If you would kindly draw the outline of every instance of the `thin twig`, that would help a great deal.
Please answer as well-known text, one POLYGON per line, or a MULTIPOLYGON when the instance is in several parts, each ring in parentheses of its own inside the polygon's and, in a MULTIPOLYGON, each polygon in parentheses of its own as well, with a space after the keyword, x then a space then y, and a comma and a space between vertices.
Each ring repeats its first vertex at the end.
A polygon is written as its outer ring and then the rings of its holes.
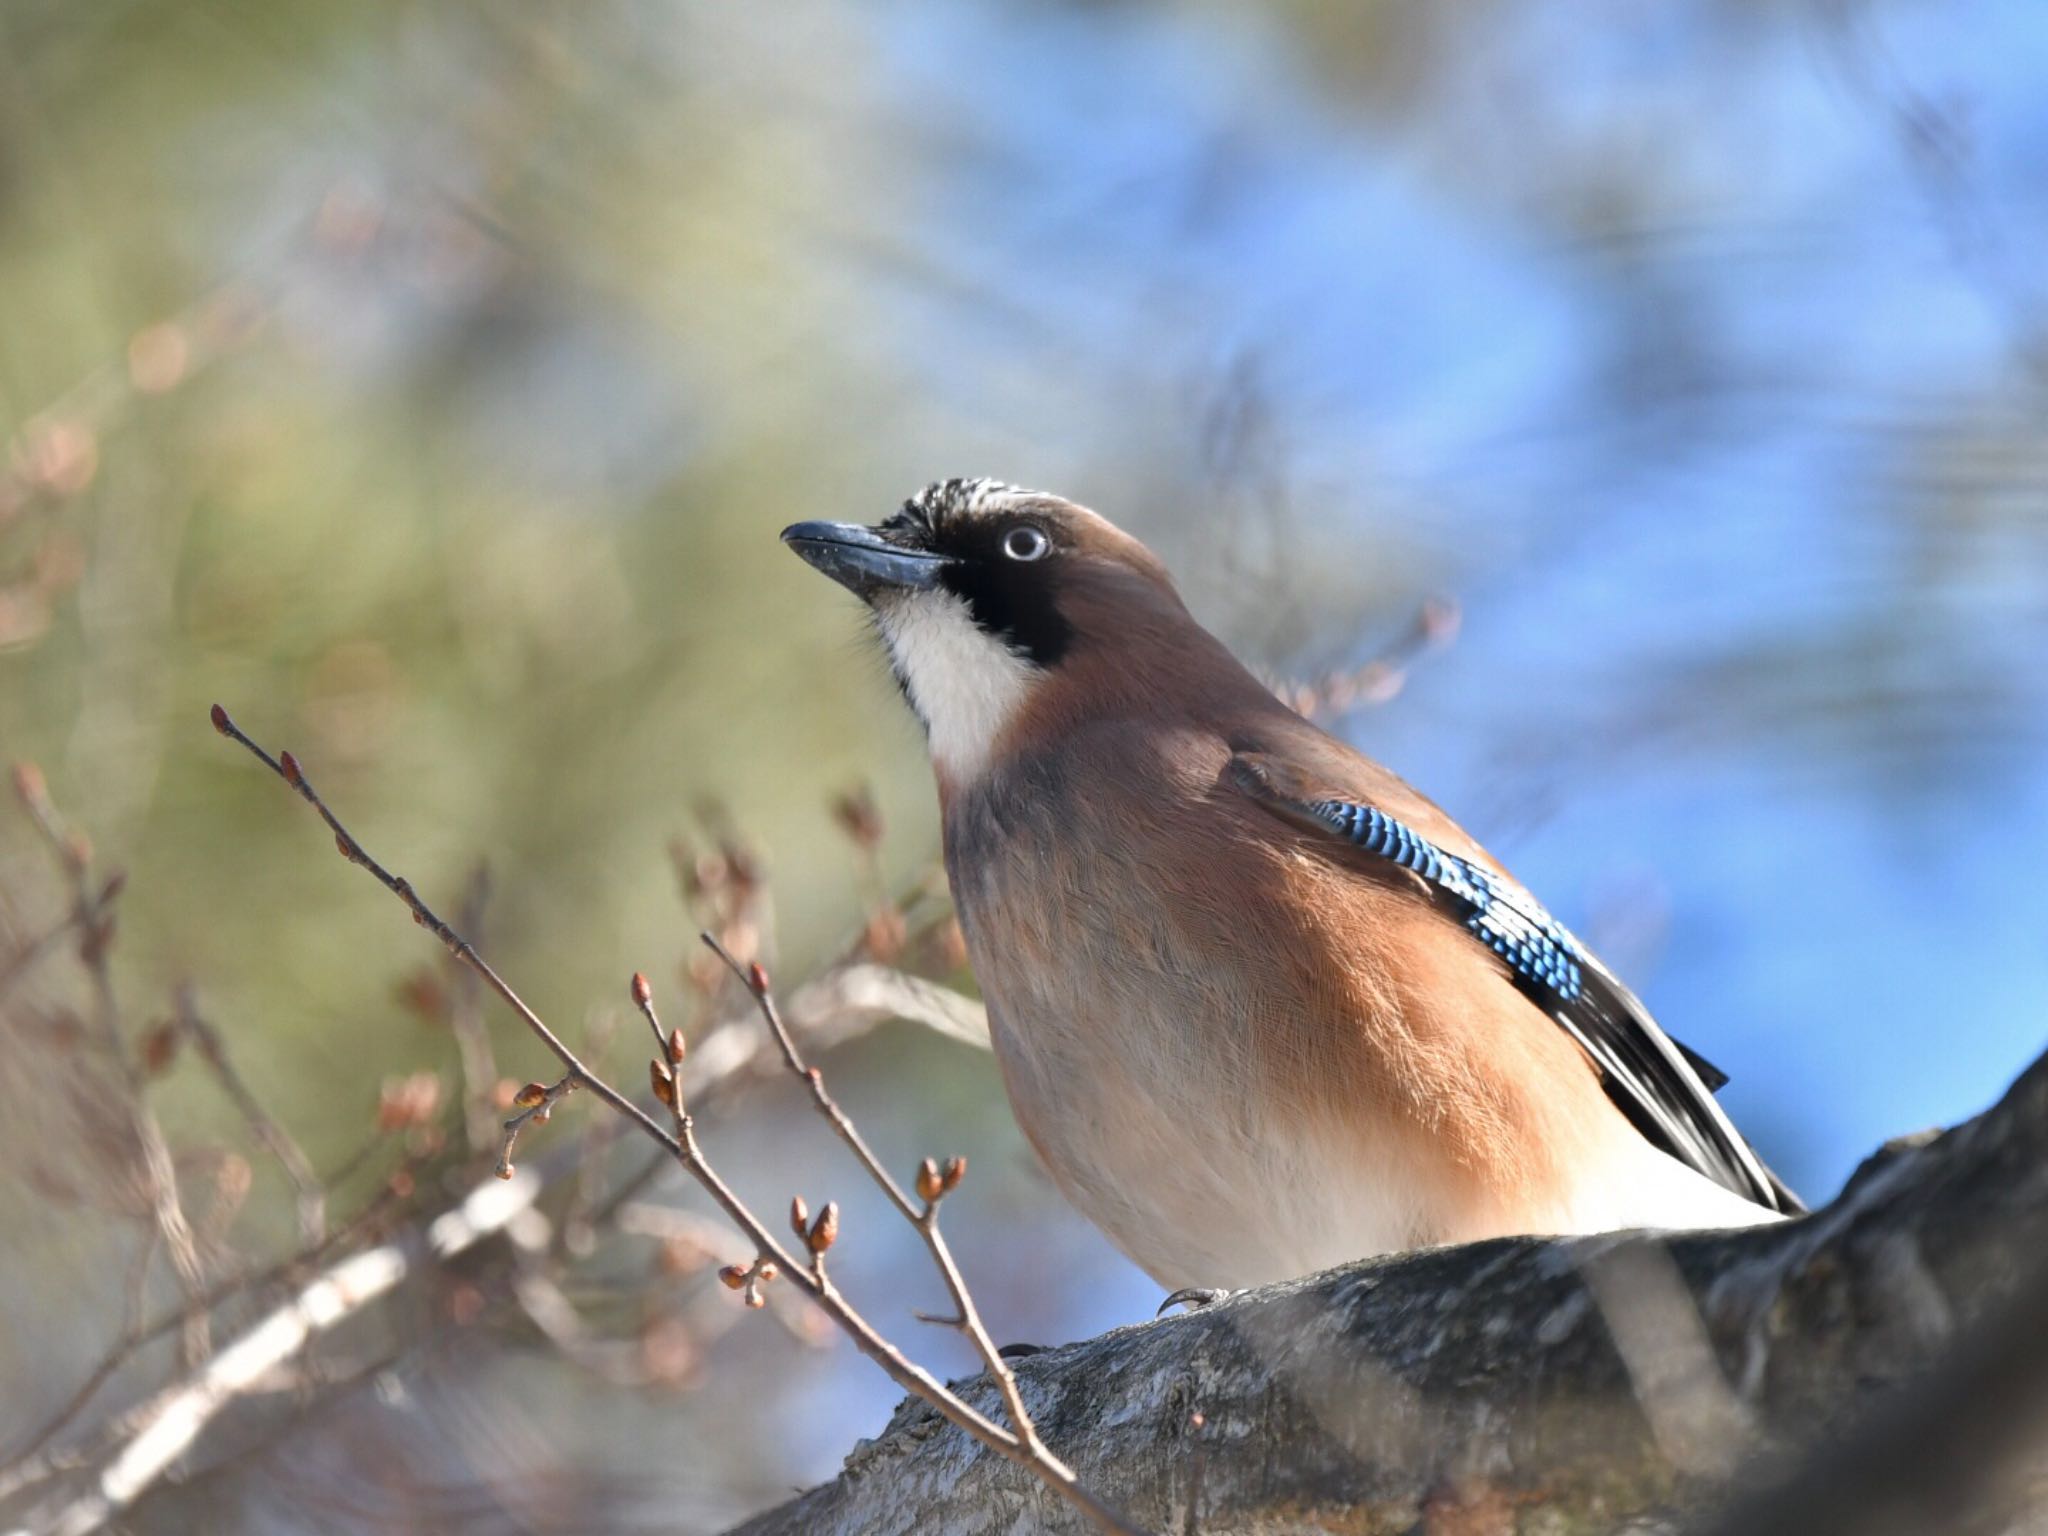
MULTIPOLYGON (((901 1354, 848 1302, 823 1269, 823 1249, 813 1240, 809 1266, 800 1266, 759 1218, 727 1187, 700 1150, 685 1097, 671 1078, 668 1100, 684 1165, 756 1247, 755 1271, 769 1264, 815 1300, 851 1338, 895 1380, 936 1407, 947 1418, 1000 1453, 1030 1468, 1111 1531, 1137 1530, 1086 1494, 1063 1462, 989 1420, 901 1354)), ((658 1042, 666 1042, 644 977, 634 977, 633 997, 658 1042)))
POLYGON ((147 1300, 147 1280, 161 1235, 153 1229, 132 1265, 127 1289, 122 1332, 117 1343, 68 1399, 9 1461, 10 1467, 34 1457, 76 1418, 148 1336, 154 1337, 183 1319, 177 1316, 147 1334, 142 1312, 147 1300))
POLYGON ((14 984, 28 973, 37 961, 57 946, 77 926, 78 914, 74 907, 58 923, 18 946, 0 968, 0 997, 4 997, 14 984))
MULTIPOLYGON (((125 1362, 185 1320, 182 1307, 133 1326, 102 1356, 68 1403, 0 1464, 0 1500, 93 1463, 109 1446, 150 1429, 165 1398, 152 1398, 98 1426, 89 1440, 52 1451, 45 1450, 125 1362)), ((898 984, 915 980, 862 964, 829 974, 797 990, 789 1009, 806 1034, 843 1041, 889 1016, 902 1016, 951 1038, 974 1037, 961 1026, 973 1014, 972 1000, 918 983, 897 997, 898 984)), ((397 1196, 388 1185, 370 1206, 333 1229, 322 1244, 263 1268, 219 1279, 198 1301, 209 1312, 238 1297, 261 1301, 284 1282, 306 1283, 320 1264, 381 1226, 397 1196)), ((761 1031, 749 1016, 722 1022, 691 1059, 687 1075, 693 1095, 712 1098, 759 1068, 766 1049, 761 1031)), ((622 1229, 665 1235, 688 1214, 668 1207, 633 1206, 650 1179, 672 1161, 658 1150, 645 1165, 599 1202, 586 1218, 596 1226, 617 1218, 622 1229)), ((530 1164, 541 1189, 551 1188, 588 1159, 582 1149, 530 1164)), ((383 1247, 416 1254, 440 1216, 421 1218, 383 1247)), ((389 1139, 380 1135, 342 1163, 324 1182, 337 1188, 389 1139)), ((471 1190, 442 1213, 465 1211, 495 1198, 502 1187, 494 1177, 471 1190)), ((741 1234, 721 1225, 713 1230, 730 1233, 729 1244, 708 1251, 720 1259, 754 1251, 741 1234)), ((770 1312, 801 1341, 816 1344, 816 1337, 800 1330, 790 1309, 777 1305, 770 1312)))
MULTIPOLYGON (((986 1023, 978 1001, 950 989, 880 964, 844 959, 791 995, 787 1019, 805 1039, 841 1044, 887 1019, 904 1018, 943 1036, 987 1048, 986 1023)), ((44 1449, 69 1427, 120 1369, 144 1349, 187 1320, 192 1301, 145 1321, 135 1313, 65 1403, 21 1444, 0 1458, 0 1500, 96 1460, 95 1444, 109 1445, 149 1422, 152 1402, 145 1402, 101 1424, 90 1441, 47 1454, 44 1449)), ((283 1282, 309 1278, 316 1266, 383 1224, 393 1203, 404 1197, 387 1184, 368 1208, 282 1261, 217 1277, 195 1303, 209 1314, 233 1299, 262 1302, 283 1282)), ((771 1053, 768 1040, 751 1018, 723 1020, 692 1052, 685 1075, 693 1102, 715 1093, 761 1067, 771 1053)), ((592 1231, 619 1217, 671 1159, 659 1147, 637 1171, 589 1206, 581 1219, 592 1231)), ((346 1184, 389 1139, 379 1134, 318 1182, 330 1190, 346 1184)), ((576 1161, 579 1181, 594 1170, 592 1142, 624 1122, 607 1117, 584 1138, 576 1161)), ((68 911, 61 922, 15 953, 44 952, 77 926, 77 913, 68 911)), ((807 1343, 817 1339, 798 1325, 802 1314, 778 1305, 771 1314, 807 1343)), ((153 1227, 133 1269, 140 1280, 161 1238, 153 1227)), ((474 972, 455 960, 456 974, 474 989, 474 972)), ((541 1176, 551 1184, 559 1173, 548 1161, 541 1176)), ((501 1135, 498 1119, 488 1118, 491 1140, 501 1135)), ((846 948, 848 957, 863 952, 858 937, 846 948)), ((647 1207, 680 1219, 685 1212, 647 1207)), ((567 1241, 570 1224, 565 1217, 560 1235, 567 1241)), ((131 1302, 142 1300, 131 1286, 131 1302)))
MULTIPOLYGON (((754 1245, 758 1257, 745 1284, 757 1296, 769 1266, 807 1294, 898 1385, 929 1403, 946 1419, 998 1453, 1028 1469, 1104 1531, 1139 1536, 1144 1532, 1083 1487, 1069 1468, 1036 1441, 1002 1428, 905 1356, 866 1320, 828 1278, 821 1261, 807 1270, 796 1263, 777 1238, 715 1171, 698 1144, 685 1096, 673 1076, 673 1064, 657 1060, 656 1082, 667 1072, 673 1133, 664 1130, 641 1108, 591 1070, 472 947, 468 941, 434 913, 407 882, 375 861, 315 792, 296 759, 287 751, 274 758, 238 728, 217 703, 210 712, 215 729, 246 748, 312 805, 333 834, 342 856, 363 867, 407 905, 413 916, 496 992, 567 1069, 563 1081, 583 1085, 668 1150, 754 1245)), ((646 981, 636 975, 633 993, 666 1057, 676 1050, 660 1029, 646 981)), ((823 1259, 814 1239, 812 1258, 823 1259)))
POLYGON ((16 793, 72 884, 73 925, 80 931, 79 955, 93 990, 95 1024, 122 1089, 122 1104, 135 1144, 138 1169, 151 1214, 188 1305, 184 1339, 186 1364, 195 1364, 209 1349, 207 1319, 195 1300, 205 1286, 205 1273, 194 1234, 182 1205, 173 1158, 161 1126, 149 1104, 142 1071, 127 1049, 109 959, 114 927, 113 905, 124 881, 118 872, 95 888, 88 839, 66 822, 49 795, 44 775, 33 763, 17 763, 13 776, 16 793))
POLYGON ((179 987, 175 1001, 179 1026, 191 1040, 199 1056, 239 1110, 256 1140, 275 1158, 294 1187, 301 1237, 307 1245, 318 1245, 324 1238, 326 1190, 297 1142, 262 1106, 232 1061, 220 1032, 200 1010, 191 986, 179 987))
MULTIPOLYGON (((703 1156, 680 1083, 671 1075, 667 1097, 684 1165, 755 1245, 758 1256, 750 1271, 741 1277, 753 1302, 764 1282, 779 1272, 810 1296, 845 1333, 897 1383, 929 1403, 948 1420, 1005 1457, 1027 1468, 1103 1530, 1133 1536, 1144 1530, 1088 1492, 1069 1467, 1042 1444, 1016 1396, 1013 1377, 1004 1393, 1006 1404, 1019 1415, 1017 1432, 1004 1430, 904 1356, 843 1296, 825 1270, 824 1255, 836 1235, 836 1209, 829 1204, 808 1232, 809 1267, 800 1269, 762 1222, 725 1185, 703 1156)), ((842 1114, 833 1122, 881 1186, 908 1204, 842 1114)), ((767 992, 765 974, 755 983, 758 966, 741 973, 781 1043, 789 1038, 767 992)), ((657 1040, 666 1044, 644 976, 635 975, 632 996, 657 1040)), ((733 958, 706 935, 706 940, 730 966, 733 958)), ((948 1255, 942 1265, 953 1282, 959 1277, 948 1255)), ((785 1061, 795 1057, 792 1041, 785 1048, 785 1061)), ((793 1224, 802 1211, 793 1207, 793 1224)))
POLYGON ((430 931, 459 960, 473 969, 577 1080, 673 1153, 680 1150, 674 1137, 632 1101, 590 1072, 577 1055, 476 951, 466 939, 442 919, 419 897, 409 881, 393 874, 371 857, 325 805, 288 750, 275 758, 240 730, 218 703, 211 710, 211 721, 220 733, 239 743, 280 777, 317 811, 334 835, 338 852, 352 863, 365 869, 409 908, 416 923, 430 931))
POLYGON ((530 1124, 544 1124, 551 1116, 554 1106, 559 1100, 575 1090, 584 1079, 580 1069, 573 1069, 552 1085, 530 1083, 519 1090, 514 1102, 518 1111, 503 1123, 503 1139, 495 1173, 502 1179, 512 1178, 514 1170, 513 1155, 519 1135, 530 1124))
MULTIPOLYGON (((633 1199, 620 1204, 616 1212, 616 1229, 620 1234, 652 1238, 666 1249, 674 1246, 701 1254, 702 1264, 689 1267, 707 1269, 749 1261, 754 1255, 744 1236, 725 1223, 681 1208, 633 1199)), ((768 1313, 797 1341, 813 1349, 835 1335, 829 1323, 802 1295, 770 1291, 768 1313)), ((719 1308, 722 1317, 731 1317, 729 1309, 719 1308)))
POLYGON ((743 964, 708 930, 699 937, 739 979, 760 1012, 783 1061, 790 1071, 807 1085, 816 1108, 906 1220, 917 1223, 919 1210, 868 1146, 854 1124, 826 1091, 821 1073, 804 1062, 782 1018, 764 968, 758 964, 743 964))
MULTIPOLYGON (((386 1218, 399 1197, 388 1186, 367 1207, 331 1231, 317 1244, 258 1270, 247 1270, 221 1278, 195 1300, 144 1322, 141 1316, 148 1263, 161 1237, 153 1228, 134 1268, 130 1288, 128 1322, 121 1336, 110 1346, 66 1404, 0 1464, 0 1501, 91 1460, 88 1451, 74 1446, 59 1454, 43 1454, 43 1449, 69 1424, 104 1384, 139 1351, 186 1322, 194 1305, 208 1314, 235 1299, 259 1300, 287 1282, 303 1282, 323 1260, 372 1233, 386 1218)), ((154 1404, 146 1402, 101 1426, 101 1439, 116 1439, 131 1426, 148 1424, 154 1404)), ((363 1161, 360 1153, 348 1165, 363 1161)), ((372 1149, 386 1139, 379 1136, 372 1149)))
POLYGON ((755 1001, 787 1068, 807 1085, 815 1106, 878 1186, 923 1239, 947 1287, 955 1312, 952 1318, 937 1320, 966 1334, 1001 1393, 1009 1419, 1020 1441, 1037 1455, 1048 1454, 1025 1405, 1014 1374, 988 1332, 939 1225, 939 1204, 965 1171, 964 1159, 950 1159, 943 1173, 928 1161, 920 1173, 919 1203, 914 1203, 867 1145, 853 1122, 826 1090, 821 1070, 806 1063, 782 1018, 765 970, 758 964, 744 966, 711 933, 699 935, 743 983, 755 1001))

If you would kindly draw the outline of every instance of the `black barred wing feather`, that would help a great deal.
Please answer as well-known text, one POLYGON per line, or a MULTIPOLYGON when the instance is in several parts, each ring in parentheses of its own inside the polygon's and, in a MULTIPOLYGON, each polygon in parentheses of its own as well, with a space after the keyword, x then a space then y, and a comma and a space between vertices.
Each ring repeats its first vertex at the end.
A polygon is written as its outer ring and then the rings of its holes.
POLYGON ((1759 1159, 1712 1097, 1727 1075, 1662 1032, 1640 1001, 1520 885, 1443 849, 1374 806, 1340 799, 1294 799, 1277 792, 1266 770, 1241 758, 1237 781, 1263 804, 1295 822, 1321 830, 1416 876, 1434 905, 1502 959, 1515 986, 1572 1035, 1597 1065, 1608 1095, 1647 1139, 1741 1196, 1781 1212, 1801 1212, 1802 1203, 1759 1159))

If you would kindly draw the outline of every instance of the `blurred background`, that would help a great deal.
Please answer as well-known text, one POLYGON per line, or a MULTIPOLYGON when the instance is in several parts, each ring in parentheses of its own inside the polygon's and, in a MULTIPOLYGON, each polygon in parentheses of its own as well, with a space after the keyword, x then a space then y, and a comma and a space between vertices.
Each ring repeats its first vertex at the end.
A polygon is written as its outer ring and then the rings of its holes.
MULTIPOLYGON (((2042 1048, 2048 972, 2048 456, 2048 14, 2030 0, 1528 0, 917 5, 9 0, 0 30, 0 754, 35 761, 103 873, 126 870, 110 970, 134 1051, 188 985, 257 1097, 352 1209, 411 1154, 374 1136, 387 1077, 457 1071, 457 1043, 419 979, 439 953, 260 768, 206 726, 216 698, 262 741, 290 746, 363 841, 449 911, 487 860, 484 949, 572 1040, 619 1029, 631 970, 684 997, 696 926, 676 883, 721 836, 743 839, 772 883, 777 976, 807 976, 931 863, 937 824, 919 742, 847 599, 777 545, 788 520, 879 517, 928 479, 981 473, 1074 496, 1158 547, 1202 617, 1274 677, 1311 677, 1379 655, 1436 598, 1463 614, 1458 636, 1330 723, 1442 801, 1640 990, 1668 1028, 1731 1072, 1723 1100, 1791 1183, 1819 1202, 1884 1138, 1973 1114, 2042 1048), (866 782, 885 826, 878 871, 834 822, 832 798, 866 782)), ((207 1445, 131 1523, 279 1531, 712 1529, 831 1473, 898 1395, 863 1359, 753 1316, 624 1386, 495 1308, 452 1328, 431 1297, 379 1326, 411 1346, 351 1389, 281 1394, 268 1421, 207 1445)), ((896 1025, 829 1057, 833 1082, 890 1162, 968 1153, 953 1239, 998 1338, 1052 1343, 1150 1316, 1158 1295, 1035 1172, 986 1054, 896 1025)), ((63 947, 9 976, 0 1201, 0 1442, 17 1445, 64 1402, 116 1334, 144 1225, 35 1169, 68 1132, 21 1040, 58 1041, 91 990, 63 947)), ((796 1188, 847 1202, 841 1280, 921 1357, 957 1374, 970 1354, 902 1313, 940 1297, 918 1253, 784 1082, 707 1117, 712 1152, 768 1211, 796 1188)), ((218 1203, 222 1272, 293 1247, 293 1187, 261 1154, 221 1175, 241 1120, 207 1076, 173 1063, 148 1084, 193 1204, 218 1203)), ((0 815, 0 912, 14 953, 65 914, 65 874, 11 803, 0 815)), ((644 1244, 575 1271, 593 1316, 644 1309, 651 1278, 644 1244)), ((523 1081, 549 1065, 503 1010, 486 1011, 500 1068, 523 1081)), ((174 1368, 175 1338, 116 1374, 94 1412, 131 1400, 174 1368)), ((967 987, 940 936, 902 961, 967 987)), ((415 1201, 464 1187, 429 1159, 415 1201)), ((597 1118, 573 1100, 540 1139, 597 1118)))

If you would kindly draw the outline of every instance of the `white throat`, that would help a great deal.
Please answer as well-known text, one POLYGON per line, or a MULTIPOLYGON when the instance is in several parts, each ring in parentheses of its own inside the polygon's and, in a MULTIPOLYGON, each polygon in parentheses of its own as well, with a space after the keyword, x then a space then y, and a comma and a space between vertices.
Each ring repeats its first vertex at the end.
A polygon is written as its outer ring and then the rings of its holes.
POLYGON ((976 625, 964 600, 942 590, 898 593, 875 604, 875 617, 895 669, 927 731, 930 754, 936 766, 955 782, 972 782, 986 769, 998 739, 1022 706, 1033 684, 1033 665, 976 625))

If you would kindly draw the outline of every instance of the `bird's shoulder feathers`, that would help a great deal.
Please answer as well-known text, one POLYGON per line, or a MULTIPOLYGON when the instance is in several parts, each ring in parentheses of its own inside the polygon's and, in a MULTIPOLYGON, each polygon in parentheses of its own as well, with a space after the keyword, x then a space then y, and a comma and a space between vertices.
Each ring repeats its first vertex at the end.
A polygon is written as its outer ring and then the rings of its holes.
POLYGON ((1310 726, 1305 730, 1249 733, 1236 739, 1220 780, 1327 858, 1355 871, 1357 879, 1401 887, 1462 931, 1476 959, 1487 961, 1585 1051, 1610 1099, 1651 1142, 1744 1198, 1773 1210, 1803 1210, 1796 1196, 1763 1164, 1713 1099, 1727 1075, 1662 1031, 1640 1000, 1524 888, 1435 805, 1384 769, 1310 726))

